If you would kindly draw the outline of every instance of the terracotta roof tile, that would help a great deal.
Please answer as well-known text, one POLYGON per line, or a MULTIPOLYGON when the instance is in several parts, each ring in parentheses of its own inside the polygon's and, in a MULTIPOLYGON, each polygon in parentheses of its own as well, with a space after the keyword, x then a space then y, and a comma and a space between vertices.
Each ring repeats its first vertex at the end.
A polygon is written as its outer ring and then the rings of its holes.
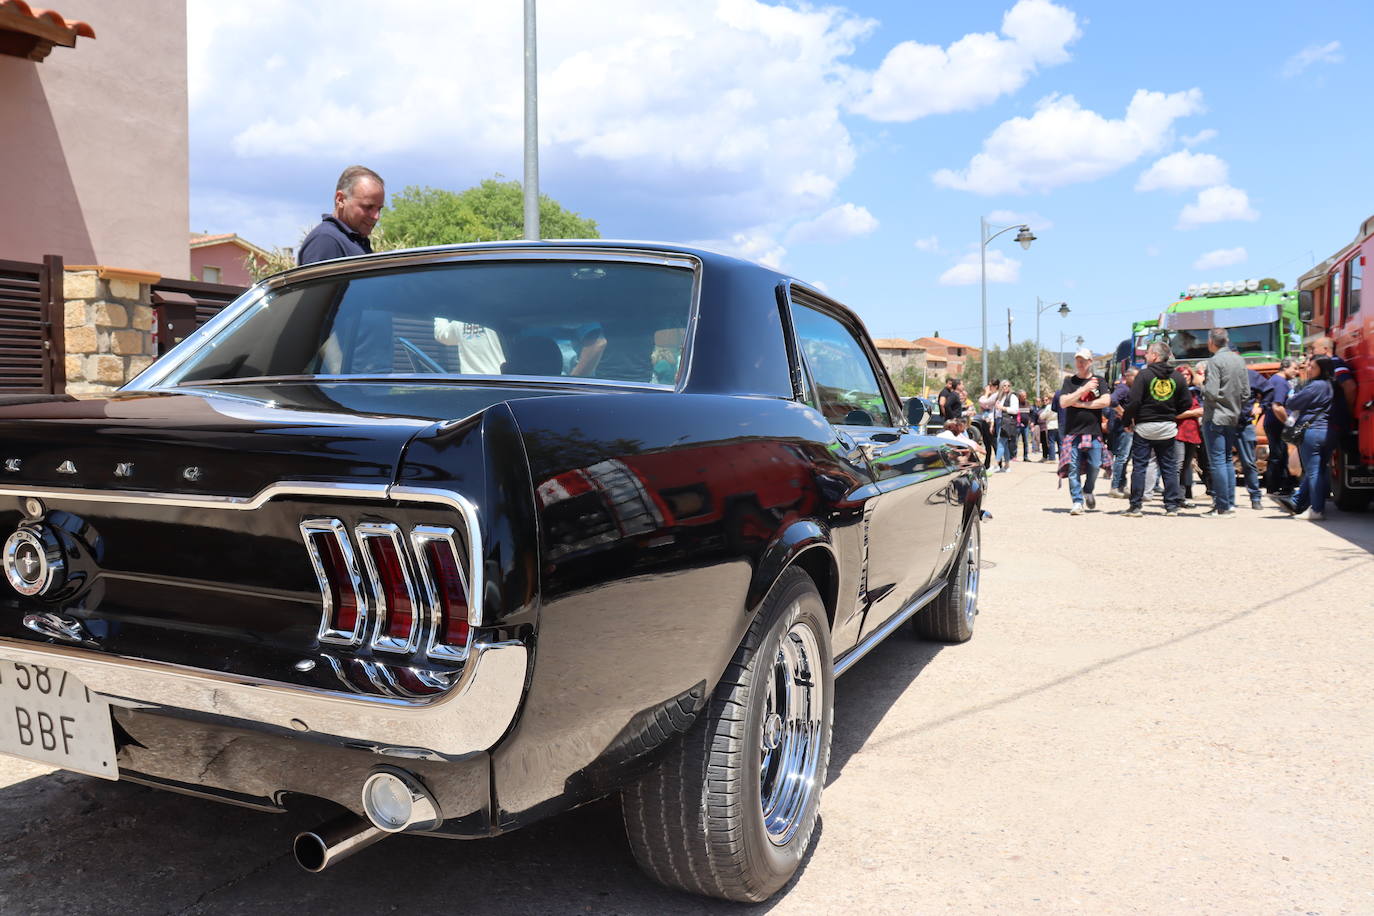
POLYGON ((92 27, 84 21, 66 19, 57 11, 32 7, 24 0, 0 0, 0 12, 8 12, 34 20, 47 20, 51 25, 71 33, 73 38, 78 35, 93 40, 96 36, 92 27))

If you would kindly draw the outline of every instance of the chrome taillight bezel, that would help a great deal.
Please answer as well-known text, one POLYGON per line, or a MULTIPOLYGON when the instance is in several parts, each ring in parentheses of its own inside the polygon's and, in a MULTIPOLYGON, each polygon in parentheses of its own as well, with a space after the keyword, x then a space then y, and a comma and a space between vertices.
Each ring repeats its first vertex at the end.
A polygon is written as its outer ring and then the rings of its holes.
POLYGON ((376 650, 399 653, 412 653, 417 649, 423 636, 424 616, 419 598, 414 587, 409 555, 401 528, 396 524, 380 522, 365 522, 355 526, 354 530, 375 601, 373 632, 370 644, 376 650), (401 576, 410 605, 411 624, 408 638, 400 639, 389 635, 388 628, 391 611, 381 573, 373 557, 369 542, 376 539, 390 540, 401 568, 401 576))
POLYGON ((425 654, 431 659, 457 662, 466 658, 480 620, 479 599, 472 588, 475 577, 471 574, 476 560, 462 551, 455 528, 446 526, 420 525, 412 528, 410 538, 430 614, 428 641, 425 654), (431 569, 427 549, 433 543, 446 545, 453 555, 459 579, 467 600, 467 639, 463 645, 458 646, 443 642, 445 630, 442 605, 435 579, 437 571, 431 569))
POLYGON ((311 563, 318 580, 323 608, 318 637, 321 642, 354 647, 363 643, 372 616, 367 591, 364 587, 357 560, 346 526, 341 520, 334 518, 311 518, 301 521, 299 526, 311 563), (314 535, 332 535, 339 548, 354 596, 358 615, 352 630, 337 629, 333 626, 335 613, 332 596, 333 585, 316 544, 314 535))

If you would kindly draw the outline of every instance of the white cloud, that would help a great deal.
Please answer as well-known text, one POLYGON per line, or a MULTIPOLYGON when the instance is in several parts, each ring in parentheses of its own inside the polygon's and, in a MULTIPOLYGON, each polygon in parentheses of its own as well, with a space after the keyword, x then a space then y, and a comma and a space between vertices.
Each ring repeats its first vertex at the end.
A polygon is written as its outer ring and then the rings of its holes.
POLYGON ((911 121, 925 116, 978 108, 1022 87, 1040 67, 1061 64, 1069 59, 1067 47, 1082 35, 1074 12, 1046 0, 1019 0, 1003 17, 1000 37, 992 32, 967 34, 945 48, 906 40, 892 48, 874 74, 856 74, 855 83, 863 92, 851 105, 852 110, 878 121, 911 121))
POLYGON ((915 248, 921 251, 931 253, 943 253, 938 236, 933 235, 926 237, 917 239, 913 244, 915 248))
POLYGON ((1228 178, 1228 165, 1224 160, 1212 154, 1194 153, 1184 150, 1166 156, 1156 161, 1140 177, 1135 186, 1136 191, 1167 190, 1185 190, 1190 188, 1212 186, 1225 184, 1228 178))
MULTIPOLYGON (((591 189, 600 210, 619 205, 636 214, 669 212, 692 233, 727 239, 762 223, 788 225, 834 205, 836 188, 854 167, 856 148, 840 114, 854 92, 848 58, 876 23, 836 7, 817 9, 750 0, 601 0, 593 16, 580 4, 557 0, 540 5, 541 169, 547 191, 559 197, 556 181, 591 189)), ((519 176, 522 146, 522 23, 518 4, 455 4, 441 0, 411 0, 402 15, 377 18, 373 5, 351 0, 322 5, 243 0, 230 4, 190 0, 188 35, 208 37, 192 41, 189 86, 193 140, 201 174, 224 190, 233 171, 241 183, 276 184, 279 197, 302 196, 282 173, 315 174, 328 187, 340 168, 356 160, 379 168, 395 189, 410 184, 460 188, 498 172, 519 176), (244 61, 282 44, 291 35, 291 50, 271 73, 244 61), (358 46, 358 22, 368 22, 365 54, 344 55, 338 49, 358 46)))
POLYGON ((997 227, 1015 224, 1024 224, 1030 226, 1033 231, 1037 232, 1051 229, 1055 225, 1052 221, 1033 211, 1017 211, 1002 209, 989 212, 985 218, 990 225, 997 227))
POLYGON ((1191 229, 1206 224, 1228 221, 1255 221, 1260 215, 1251 207, 1247 193, 1240 189, 1227 185, 1205 188, 1199 194, 1196 201, 1185 206, 1180 214, 1177 229, 1191 229))
MULTIPOLYGON (((980 283, 980 271, 979 254, 974 252, 963 257, 958 263, 947 270, 939 277, 938 283, 943 286, 962 286, 980 283)), ((1019 281, 1020 262, 1007 256, 1002 252, 994 249, 987 252, 986 259, 986 277, 988 283, 1015 283, 1019 281)))
POLYGON ((1195 270, 1204 271, 1217 269, 1241 263, 1247 260, 1248 255, 1244 246, 1227 249, 1218 249, 1201 255, 1192 265, 1195 270))
POLYGON ((1340 41, 1332 41, 1325 44, 1316 44, 1308 45, 1288 59, 1284 64, 1281 71, 1282 77, 1291 78, 1301 74, 1315 63, 1327 63, 1336 64, 1344 61, 1340 41))
POLYGON ((1194 147, 1210 141, 1216 138, 1220 134, 1216 129, 1206 128, 1194 134, 1181 137, 1180 142, 1187 147, 1194 147))
POLYGON ((1052 95, 1040 101, 1034 116, 1014 118, 998 126, 984 142, 983 148, 963 170, 940 169, 932 176, 936 185, 983 194, 1021 193, 1098 179, 1164 147, 1172 138, 1174 121, 1203 111, 1202 92, 1196 88, 1169 94, 1137 90, 1122 119, 1108 119, 1083 107, 1071 96, 1052 95))
POLYGON ((754 261, 776 269, 781 269, 786 256, 786 250, 777 240, 772 231, 767 227, 754 227, 723 239, 703 240, 688 242, 691 246, 713 250, 747 260, 754 261))
POLYGON ((795 224, 788 234, 788 242, 829 242, 869 235, 878 228, 878 220, 865 208, 848 202, 829 209, 814 219, 795 224))

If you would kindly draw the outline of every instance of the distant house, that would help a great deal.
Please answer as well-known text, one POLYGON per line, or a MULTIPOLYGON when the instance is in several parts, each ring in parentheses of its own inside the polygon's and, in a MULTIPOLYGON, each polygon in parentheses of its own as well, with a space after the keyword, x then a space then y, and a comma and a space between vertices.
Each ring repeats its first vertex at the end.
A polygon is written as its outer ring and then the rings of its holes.
POLYGON ((919 376, 925 370, 926 356, 925 350, 912 341, 898 338, 879 338, 874 340, 874 345, 883 364, 894 383, 899 382, 903 372, 909 367, 914 368, 919 376))
POLYGON ((947 376, 963 377, 967 360, 980 354, 981 349, 941 337, 922 337, 911 343, 925 350, 928 370, 932 378, 937 378, 941 385, 947 376))
POLYGON ((205 282, 249 287, 255 281, 244 263, 250 260, 261 266, 266 264, 269 256, 268 252, 233 233, 209 235, 192 234, 190 240, 190 262, 192 277, 205 282))

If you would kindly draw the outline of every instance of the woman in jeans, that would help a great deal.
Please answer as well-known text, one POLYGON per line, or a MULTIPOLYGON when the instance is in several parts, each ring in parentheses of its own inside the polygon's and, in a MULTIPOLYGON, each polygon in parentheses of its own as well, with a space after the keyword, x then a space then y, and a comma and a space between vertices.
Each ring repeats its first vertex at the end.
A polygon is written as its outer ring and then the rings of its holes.
POLYGON ((992 428, 996 437, 998 472, 1004 472, 1008 470, 1011 458, 1015 455, 1017 432, 1017 418, 1019 403, 1017 396, 1012 392, 1010 380, 1003 379, 999 382, 995 391, 980 399, 980 406, 992 412, 992 428))
POLYGON ((1201 460, 1201 433, 1199 419, 1202 415, 1203 409, 1193 384, 1193 373, 1191 367, 1185 365, 1178 368, 1189 385, 1189 391, 1192 405, 1190 409, 1178 415, 1177 435, 1175 448, 1177 453, 1180 469, 1180 479, 1183 495, 1182 508, 1193 508, 1193 463, 1201 460))
POLYGON ((1284 407, 1286 425, 1307 428, 1297 446, 1302 468, 1301 481, 1290 505, 1283 504, 1294 511, 1297 518, 1316 521, 1323 520, 1326 497, 1330 484, 1330 457, 1334 441, 1328 435, 1328 419, 1335 392, 1331 383, 1333 364, 1329 357, 1319 356, 1309 361, 1304 371, 1305 385, 1280 406, 1284 407))

